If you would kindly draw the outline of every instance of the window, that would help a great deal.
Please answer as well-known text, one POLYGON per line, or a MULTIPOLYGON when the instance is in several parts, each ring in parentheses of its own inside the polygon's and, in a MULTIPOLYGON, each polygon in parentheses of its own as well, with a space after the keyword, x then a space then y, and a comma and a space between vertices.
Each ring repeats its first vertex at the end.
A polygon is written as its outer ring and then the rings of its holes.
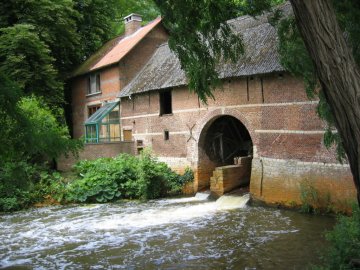
POLYGON ((169 140, 169 132, 170 131, 166 130, 164 132, 164 140, 169 140))
POLYGON ((140 153, 141 155, 142 150, 143 152, 144 147, 143 140, 136 140, 136 147, 138 156, 140 153))
POLYGON ((132 141, 132 130, 125 130, 124 128, 123 133, 123 140, 126 141, 132 141))
POLYGON ((87 90, 88 95, 98 93, 102 92, 101 91, 100 74, 91 74, 88 78, 88 92, 87 90))
POLYGON ((99 104, 97 105, 88 106, 88 118, 92 116, 99 108, 100 110, 101 105, 99 104))
POLYGON ((172 114, 172 99, 171 90, 166 90, 168 91, 163 91, 159 93, 160 99, 160 115, 168 114, 172 114))
POLYGON ((107 103, 96 111, 97 112, 93 113, 85 123, 85 139, 86 143, 96 143, 107 142, 120 141, 120 121, 119 106, 119 102, 114 102, 110 103, 107 103))

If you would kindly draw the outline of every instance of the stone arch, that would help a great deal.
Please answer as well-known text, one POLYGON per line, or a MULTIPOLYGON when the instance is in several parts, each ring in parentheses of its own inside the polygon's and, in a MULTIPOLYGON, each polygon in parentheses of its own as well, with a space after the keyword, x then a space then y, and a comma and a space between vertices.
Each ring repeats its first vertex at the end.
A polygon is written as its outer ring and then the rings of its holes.
POLYGON ((245 115, 234 108, 233 109, 225 108, 218 108, 208 113, 197 123, 196 128, 194 133, 194 137, 193 154, 194 154, 193 159, 196 164, 196 177, 195 190, 201 190, 209 187, 209 181, 215 167, 220 166, 225 164, 220 164, 210 158, 209 157, 204 148, 207 133, 216 122, 229 117, 237 120, 242 127, 246 130, 252 143, 252 148, 256 151, 257 138, 253 129, 245 115))

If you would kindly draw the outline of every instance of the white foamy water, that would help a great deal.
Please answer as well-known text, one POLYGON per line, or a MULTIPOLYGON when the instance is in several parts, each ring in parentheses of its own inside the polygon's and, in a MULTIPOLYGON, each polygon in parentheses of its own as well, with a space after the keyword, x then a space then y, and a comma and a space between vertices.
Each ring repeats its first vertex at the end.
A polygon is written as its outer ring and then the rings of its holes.
POLYGON ((202 200, 206 200, 209 199, 210 195, 210 191, 206 191, 204 192, 197 192, 195 196, 195 198, 202 200))
POLYGON ((250 199, 250 194, 246 194, 242 196, 234 195, 225 195, 219 198, 216 202, 216 208, 219 210, 227 210, 240 208, 244 208, 250 199))
MULTIPOLYGON (((6 215, 0 215, 0 268, 9 267, 21 267, 21 269, 198 269, 200 264, 205 269, 223 269, 225 265, 239 266, 239 260, 246 266, 252 266, 250 262, 255 260, 257 247, 262 246, 260 250, 267 250, 266 245, 271 242, 270 257, 276 241, 282 241, 283 237, 294 237, 302 231, 292 224, 292 219, 278 210, 245 207, 248 198, 223 197, 216 201, 209 201, 205 194, 201 194, 196 197, 159 200, 142 203, 129 202, 125 203, 42 208, 6 215), (231 211, 223 209, 236 209, 231 211)), ((318 237, 319 232, 312 234, 308 231, 314 227, 311 223, 305 233, 311 237, 318 237)))

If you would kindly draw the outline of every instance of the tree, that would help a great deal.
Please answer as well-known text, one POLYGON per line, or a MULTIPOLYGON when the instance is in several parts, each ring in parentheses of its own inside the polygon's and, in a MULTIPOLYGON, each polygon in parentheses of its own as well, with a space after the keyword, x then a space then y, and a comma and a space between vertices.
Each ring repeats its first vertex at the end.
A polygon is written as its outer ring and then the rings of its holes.
POLYGON ((77 19, 77 27, 79 38, 79 42, 76 49, 79 58, 76 61, 72 66, 67 68, 67 72, 71 72, 78 65, 82 63, 85 59, 89 57, 107 41, 115 36, 117 27, 116 22, 116 18, 118 11, 122 7, 118 4, 118 0, 73 0, 74 4, 74 8, 80 15, 77 19))
POLYGON ((22 89, 24 94, 35 94, 44 97, 49 103, 56 104, 63 102, 62 82, 58 80, 58 74, 54 66, 55 59, 51 56, 49 48, 40 38, 34 26, 27 24, 16 24, 16 25, 0 29, 0 73, 6 75, 18 84, 18 86, 22 89))
POLYGON ((306 0, 291 0, 298 28, 302 36, 307 49, 314 64, 318 78, 322 87, 322 91, 334 118, 334 122, 337 129, 342 140, 342 144, 346 153, 350 166, 358 193, 357 192, 358 203, 360 204, 360 127, 360 76, 359 67, 356 62, 351 48, 347 45, 342 31, 337 21, 336 14, 330 0, 320 0, 316 1, 306 0))
POLYGON ((112 23, 113 28, 115 29, 116 35, 120 35, 124 33, 125 30, 124 17, 132 13, 140 14, 143 20, 142 24, 145 24, 152 20, 156 18, 160 13, 157 7, 152 0, 116 0, 117 6, 118 8, 113 11, 115 15, 115 19, 112 23))
MULTIPOLYGON (((360 36, 357 15, 360 11, 360 4, 356 0, 340 1, 334 1, 338 12, 335 13, 331 0, 290 0, 296 19, 293 28, 289 27, 291 20, 287 22, 287 30, 291 29, 289 38, 297 38, 296 31, 300 33, 302 38, 290 42, 297 42, 297 47, 305 58, 307 75, 289 58, 283 57, 284 66, 291 69, 295 74, 304 76, 308 90, 313 90, 319 81, 321 87, 320 112, 337 128, 340 140, 348 159, 357 191, 358 202, 360 205, 360 161, 359 157, 360 147, 360 111, 359 107, 360 83, 358 64, 355 60, 360 58, 358 37, 360 36), (349 36, 349 42, 352 47, 347 44, 344 37, 344 30, 349 36), (301 51, 301 46, 305 46, 307 52, 301 51)), ((212 97, 211 92, 216 86, 218 75, 215 70, 215 65, 222 56, 226 61, 236 58, 238 51, 242 49, 241 41, 227 32, 227 20, 237 16, 246 14, 255 15, 282 1, 262 0, 202 0, 198 1, 154 0, 164 17, 164 23, 170 33, 169 46, 176 53, 189 80, 189 87, 198 94, 201 99, 205 101, 207 97, 212 97), (196 66, 197 61, 203 65, 196 66)), ((289 52, 290 46, 280 45, 280 51, 289 52)), ((333 141, 334 137, 330 137, 329 141, 333 141)), ((283 36, 282 43, 287 38, 283 36)))

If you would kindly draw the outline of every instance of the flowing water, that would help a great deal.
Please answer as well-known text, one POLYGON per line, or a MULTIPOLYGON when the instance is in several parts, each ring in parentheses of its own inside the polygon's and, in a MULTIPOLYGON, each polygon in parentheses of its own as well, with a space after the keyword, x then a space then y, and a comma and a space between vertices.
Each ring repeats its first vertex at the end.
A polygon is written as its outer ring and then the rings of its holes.
POLYGON ((216 202, 207 200, 207 194, 200 194, 196 197, 188 198, 157 200, 145 203, 127 202, 109 204, 78 206, 60 206, 29 210, 12 214, 0 215, 0 268, 9 269, 306 269, 308 263, 318 263, 318 251, 325 246, 323 231, 331 228, 335 222, 332 218, 326 217, 303 215, 295 212, 259 207, 245 206, 248 197, 225 196, 216 202))

